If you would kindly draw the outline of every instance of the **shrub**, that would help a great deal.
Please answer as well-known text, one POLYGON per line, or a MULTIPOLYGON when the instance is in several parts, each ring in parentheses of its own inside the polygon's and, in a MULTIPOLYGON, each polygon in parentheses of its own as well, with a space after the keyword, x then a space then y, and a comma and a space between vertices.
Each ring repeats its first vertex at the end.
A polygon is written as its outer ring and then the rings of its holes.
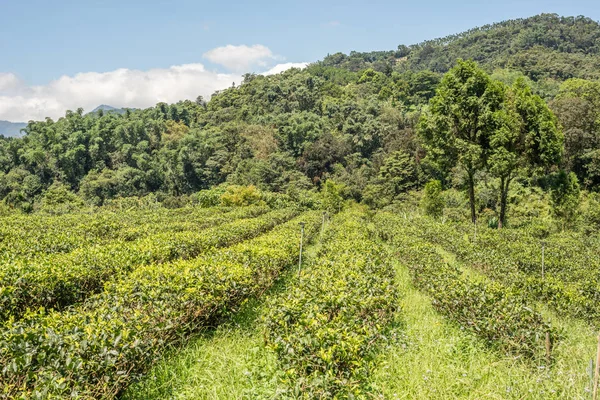
POLYGON ((231 186, 227 187, 226 191, 221 196, 221 204, 225 206, 245 206, 259 204, 262 202, 262 196, 260 191, 255 186, 251 185, 249 186, 231 186))
POLYGON ((422 208, 424 209, 425 214, 433 217, 438 218, 442 217, 445 205, 444 200, 442 194, 442 183, 438 180, 432 180, 425 185, 423 197, 421 201, 422 208))

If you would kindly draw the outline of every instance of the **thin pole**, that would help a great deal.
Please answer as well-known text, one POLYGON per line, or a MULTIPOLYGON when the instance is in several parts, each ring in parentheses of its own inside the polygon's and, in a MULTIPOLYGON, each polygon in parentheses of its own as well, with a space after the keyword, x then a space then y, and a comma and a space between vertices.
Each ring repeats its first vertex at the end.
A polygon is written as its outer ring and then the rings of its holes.
POLYGON ((477 236, 477 223, 478 222, 474 221, 474 242, 476 242, 477 236))
POLYGON ((592 390, 593 392, 594 378, 594 360, 592 359, 590 359, 588 369, 589 380, 590 387, 589 385, 590 391, 591 392, 593 396, 592 390))
POLYGON ((304 222, 300 222, 299 224, 301 227, 301 233, 300 248, 299 261, 299 265, 298 276, 300 277, 302 262, 303 243, 304 231, 305 224, 304 222))
POLYGON ((546 342, 545 340, 546 348, 546 355, 547 363, 550 364, 551 358, 551 346, 550 333, 548 332, 546 332, 546 342))
POLYGON ((543 241, 542 244, 542 278, 544 281, 545 277, 545 241, 543 241))
POLYGON ((598 384, 600 372, 600 333, 598 336, 598 340, 597 355, 595 368, 594 379, 593 396, 593 400, 597 400, 598 396, 598 384))

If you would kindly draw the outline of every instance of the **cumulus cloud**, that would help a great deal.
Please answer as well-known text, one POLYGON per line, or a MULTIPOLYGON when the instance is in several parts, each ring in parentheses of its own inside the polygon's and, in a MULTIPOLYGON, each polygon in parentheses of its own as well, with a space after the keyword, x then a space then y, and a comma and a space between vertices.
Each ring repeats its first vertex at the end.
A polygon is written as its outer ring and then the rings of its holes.
POLYGON ((81 73, 74 76, 63 76, 46 85, 38 86, 28 86, 22 81, 13 79, 6 74, 0 75, 0 119, 15 121, 39 120, 47 117, 56 118, 64 115, 65 110, 81 107, 88 111, 101 104, 107 104, 117 107, 133 107, 142 108, 152 106, 159 102, 174 102, 184 99, 194 99, 199 95, 210 97, 215 91, 231 86, 233 82, 241 82, 241 76, 233 74, 223 74, 206 70, 202 64, 188 64, 162 69, 152 69, 147 71, 123 69, 102 73, 95 72, 81 73))
POLYGON ((4 73, 0 72, 0 91, 10 91, 14 90, 19 87, 20 83, 20 82, 18 78, 15 74, 9 73, 4 73))
MULTIPOLYGON (((63 76, 45 85, 37 86, 28 86, 13 73, 0 73, 0 120, 18 121, 39 120, 49 117, 56 119, 64 115, 66 109, 74 110, 81 106, 88 112, 102 103, 117 107, 147 108, 161 102, 171 103, 186 99, 195 99, 199 94, 208 99, 216 91, 230 87, 234 81, 237 85, 243 80, 239 73, 223 73, 207 70, 204 65, 198 63, 181 65, 160 69, 143 70, 120 69, 108 72, 94 72, 80 73, 73 76, 63 76)), ((274 66, 263 74, 275 74, 293 67, 304 67, 307 63, 287 63, 274 66)))
POLYGON ((241 72, 250 72, 251 69, 257 67, 266 67, 271 61, 278 60, 282 58, 273 54, 271 50, 267 47, 262 45, 255 45, 251 46, 243 45, 238 46, 232 45, 227 45, 210 50, 202 55, 203 57, 216 64, 222 65, 230 71, 241 72))

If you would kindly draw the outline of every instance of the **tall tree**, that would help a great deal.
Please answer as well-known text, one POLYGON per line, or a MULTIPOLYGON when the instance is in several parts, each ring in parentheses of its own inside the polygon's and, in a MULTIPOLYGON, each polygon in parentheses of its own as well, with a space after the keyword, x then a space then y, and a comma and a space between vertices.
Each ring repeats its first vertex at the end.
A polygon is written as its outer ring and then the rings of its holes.
POLYGON ((545 102, 539 96, 534 95, 524 79, 520 78, 515 83, 506 93, 504 108, 497 113, 495 120, 503 123, 490 135, 490 153, 488 159, 489 172, 500 179, 500 211, 498 228, 505 226, 509 185, 518 173, 526 170, 533 172, 538 169, 544 169, 559 162, 562 153, 564 137, 558 126, 558 121, 545 102))
POLYGON ((472 61, 459 60, 456 66, 444 75, 435 95, 429 102, 429 108, 424 111, 419 126, 419 130, 430 159, 443 170, 458 165, 466 172, 468 180, 468 189, 472 221, 476 222, 475 197, 475 174, 486 166, 490 139, 500 124, 498 112, 502 108, 504 100, 504 89, 502 84, 492 81, 489 76, 472 61))
POLYGON ((563 232, 566 225, 571 223, 575 220, 580 202, 580 187, 576 175, 572 172, 567 174, 564 170, 560 170, 556 175, 552 186, 551 195, 554 216, 560 220, 563 232))

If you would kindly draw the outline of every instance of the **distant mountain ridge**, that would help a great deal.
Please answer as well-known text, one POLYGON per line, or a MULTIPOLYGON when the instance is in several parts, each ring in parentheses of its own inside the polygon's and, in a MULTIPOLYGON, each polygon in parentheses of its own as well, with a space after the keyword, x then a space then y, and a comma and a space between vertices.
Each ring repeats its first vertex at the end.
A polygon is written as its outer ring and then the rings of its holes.
MULTIPOLYGON (((23 122, 13 122, 4 120, 0 120, 0 135, 6 137, 21 137, 25 135, 20 131, 27 127, 27 123, 23 122)), ((98 113, 100 110, 104 113, 108 113, 125 114, 127 108, 118 108, 108 105, 102 104, 92 110, 89 114, 98 113)), ((133 107, 131 110, 135 110, 133 107)))
MULTIPOLYGON (((118 108, 108 105, 103 104, 101 105, 100 105, 90 112, 90 114, 97 113, 101 111, 105 113, 112 113, 123 114, 126 112, 127 108, 118 108)), ((135 110, 136 109, 130 108, 131 110, 135 110)))
POLYGON ((15 122, 0 120, 0 135, 7 137, 20 137, 24 135, 20 131, 27 126, 27 123, 15 122))

